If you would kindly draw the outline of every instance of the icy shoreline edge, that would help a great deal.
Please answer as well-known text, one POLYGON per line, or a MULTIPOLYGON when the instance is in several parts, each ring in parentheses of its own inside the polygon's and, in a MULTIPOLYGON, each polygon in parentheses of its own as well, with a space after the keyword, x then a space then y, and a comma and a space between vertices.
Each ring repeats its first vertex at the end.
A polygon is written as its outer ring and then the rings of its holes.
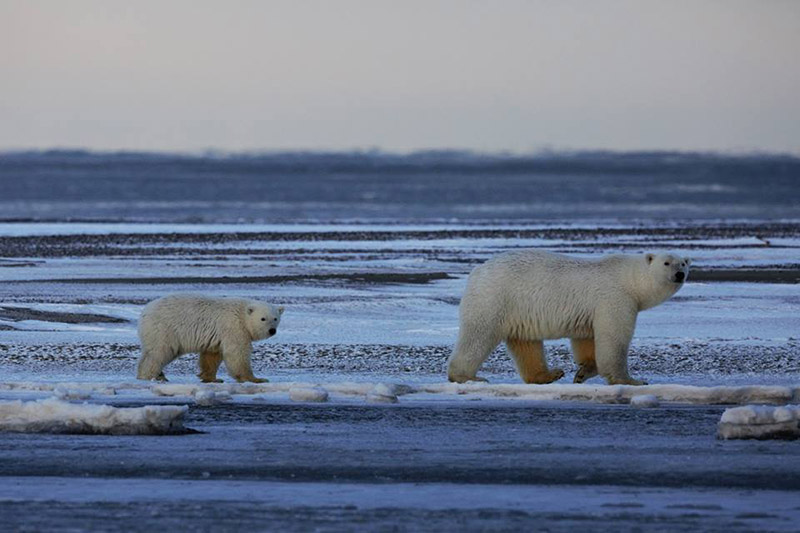
POLYGON ((320 389, 330 393, 331 399, 367 397, 378 389, 380 394, 397 396, 409 400, 474 398, 478 397, 513 400, 554 401, 571 401, 614 404, 629 404, 633 398, 644 396, 653 397, 660 402, 700 405, 733 405, 756 404, 781 405, 800 402, 800 384, 789 386, 757 385, 741 386, 715 386, 709 387, 672 384, 659 384, 640 386, 618 385, 554 384, 540 385, 475 383, 397 383, 384 381, 368 382, 290 382, 260 383, 200 383, 90 382, 0 382, 0 393, 53 393, 64 399, 86 399, 92 395, 147 395, 151 397, 194 397, 211 394, 230 396, 288 395, 292 389, 320 389))

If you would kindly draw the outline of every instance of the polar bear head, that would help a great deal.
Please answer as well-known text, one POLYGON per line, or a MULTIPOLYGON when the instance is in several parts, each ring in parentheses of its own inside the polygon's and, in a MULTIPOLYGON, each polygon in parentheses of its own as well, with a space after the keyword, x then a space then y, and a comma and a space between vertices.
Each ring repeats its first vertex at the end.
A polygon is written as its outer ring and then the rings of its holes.
POLYGON ((671 254, 660 254, 648 253, 644 255, 648 265, 648 273, 652 276, 655 281, 666 284, 677 284, 678 288, 688 278, 689 268, 691 259, 671 254))
POLYGON ((246 320, 246 327, 253 340, 265 339, 276 334, 279 323, 284 310, 282 306, 278 307, 263 303, 254 301, 250 301, 247 305, 245 316, 246 320))
POLYGON ((639 278, 637 291, 640 302, 640 310, 651 308, 665 301, 679 290, 688 277, 691 260, 687 258, 672 254, 645 253, 643 258, 642 267, 643 277, 639 278))

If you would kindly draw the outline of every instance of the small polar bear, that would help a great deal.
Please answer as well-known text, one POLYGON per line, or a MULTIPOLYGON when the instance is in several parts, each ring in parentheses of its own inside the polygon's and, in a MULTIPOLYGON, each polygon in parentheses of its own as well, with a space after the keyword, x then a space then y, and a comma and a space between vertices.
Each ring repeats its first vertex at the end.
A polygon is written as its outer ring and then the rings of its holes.
POLYGON ((181 355, 191 353, 199 353, 199 376, 203 382, 222 382, 216 377, 218 368, 223 360, 229 374, 239 382, 249 381, 259 383, 269 380, 254 377, 251 366, 252 342, 270 337, 276 334, 284 308, 253 300, 229 298, 216 298, 185 294, 174 294, 154 300, 146 305, 140 318, 138 331, 142 350, 138 365, 137 378, 148 380, 155 379, 166 381, 163 370, 166 365, 181 355))
POLYGON ((612 255, 597 259, 583 259, 537 250, 521 250, 502 254, 475 268, 469 277, 465 294, 460 305, 460 333, 455 349, 448 361, 449 381, 462 382, 481 379, 476 377, 477 370, 501 341, 505 342, 525 383, 551 383, 565 375, 561 369, 548 369, 543 350, 543 340, 569 337, 578 369, 573 382, 580 383, 599 374, 610 384, 645 384, 628 375, 627 355, 638 312, 655 306, 667 300, 681 288, 689 273, 690 259, 668 254, 612 255))

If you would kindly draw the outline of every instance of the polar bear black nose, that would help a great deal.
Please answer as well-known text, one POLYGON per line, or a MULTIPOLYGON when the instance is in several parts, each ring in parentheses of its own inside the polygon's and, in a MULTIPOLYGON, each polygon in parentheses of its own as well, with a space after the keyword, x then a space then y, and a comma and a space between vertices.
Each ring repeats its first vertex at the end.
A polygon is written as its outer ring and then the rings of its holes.
POLYGON ((276 334, 276 330, 275 328, 271 328, 269 331, 270 336, 271 335, 275 335, 276 334))
POLYGON ((685 273, 681 271, 680 271, 676 273, 675 278, 676 282, 681 282, 683 281, 685 277, 685 273))

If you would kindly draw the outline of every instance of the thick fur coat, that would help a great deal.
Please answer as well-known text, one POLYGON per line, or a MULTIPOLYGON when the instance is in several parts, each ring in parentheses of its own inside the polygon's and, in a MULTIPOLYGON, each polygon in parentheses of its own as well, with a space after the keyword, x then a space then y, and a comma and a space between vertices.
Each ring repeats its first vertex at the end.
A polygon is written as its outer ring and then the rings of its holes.
POLYGON ((229 374, 238 381, 262 382, 267 380, 254 377, 251 365, 252 342, 275 335, 284 308, 253 300, 229 298, 216 298, 184 294, 176 294, 154 300, 145 306, 140 318, 138 331, 142 349, 137 374, 138 379, 164 379, 163 368, 180 355, 191 353, 199 353, 200 378, 204 381, 221 381, 216 378, 218 366, 224 361, 229 374))
POLYGON ((581 382, 600 373, 609 383, 643 384, 628 374, 627 355, 638 312, 656 306, 671 297, 682 285, 688 276, 690 260, 670 254, 612 255, 597 259, 583 259, 536 250, 523 250, 502 254, 475 268, 469 277, 466 291, 460 305, 460 331, 456 347, 448 362, 448 374, 451 381, 463 382, 476 379, 477 370, 499 343, 505 341, 523 380, 528 383, 548 383, 562 378, 563 370, 547 368, 542 341, 547 339, 570 338, 575 359, 579 367, 574 382, 581 382))

